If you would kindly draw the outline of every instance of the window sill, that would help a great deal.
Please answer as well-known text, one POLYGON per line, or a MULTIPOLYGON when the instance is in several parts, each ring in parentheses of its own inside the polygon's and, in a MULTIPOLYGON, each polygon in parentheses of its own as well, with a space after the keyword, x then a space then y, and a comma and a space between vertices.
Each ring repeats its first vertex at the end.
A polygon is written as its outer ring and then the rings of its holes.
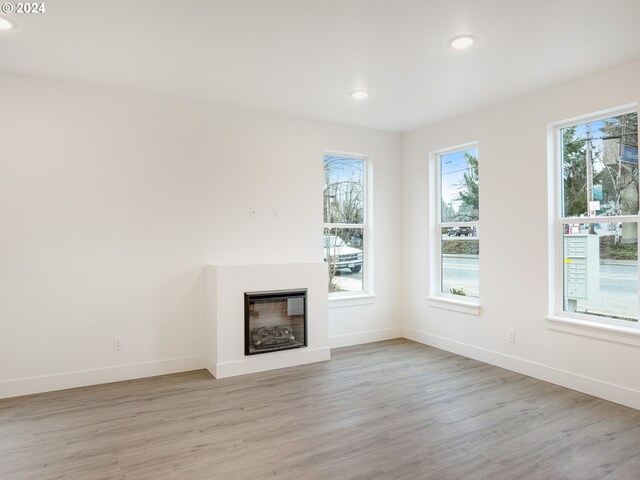
POLYGON ((347 295, 329 296, 329 308, 334 308, 355 306, 362 305, 371 304, 375 303, 375 295, 371 294, 355 294, 353 295, 347 295))
POLYGON ((546 317, 548 321, 548 328, 553 331, 595 338, 612 342, 621 343, 636 346, 640 346, 640 329, 636 326, 627 326, 608 324, 555 315, 551 315, 546 317))
POLYGON ((440 308, 473 315, 480 315, 480 303, 465 301, 451 298, 436 296, 429 296, 429 305, 436 308, 440 308))

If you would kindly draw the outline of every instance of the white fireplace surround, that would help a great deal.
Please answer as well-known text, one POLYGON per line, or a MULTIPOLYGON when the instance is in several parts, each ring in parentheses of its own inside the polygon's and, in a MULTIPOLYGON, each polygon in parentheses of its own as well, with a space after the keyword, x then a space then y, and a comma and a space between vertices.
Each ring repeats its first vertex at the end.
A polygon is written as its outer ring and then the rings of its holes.
POLYGON ((207 345, 207 368, 216 379, 321 361, 329 360, 330 356, 328 325, 328 296, 326 264, 322 262, 306 263, 255 265, 222 265, 206 267, 207 303, 206 327, 207 345), (303 348, 268 353, 252 356, 244 356, 244 293, 254 291, 290 290, 307 288, 307 324, 308 346, 303 348))

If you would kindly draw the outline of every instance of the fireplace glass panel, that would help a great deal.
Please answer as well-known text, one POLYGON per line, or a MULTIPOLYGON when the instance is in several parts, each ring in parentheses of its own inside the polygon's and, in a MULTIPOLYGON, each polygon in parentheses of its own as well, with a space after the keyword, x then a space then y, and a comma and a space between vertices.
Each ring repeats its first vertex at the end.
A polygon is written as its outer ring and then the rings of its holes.
POLYGON ((249 355, 303 347, 307 345, 306 332, 306 289, 296 290, 261 292, 245 292, 245 354, 249 355))

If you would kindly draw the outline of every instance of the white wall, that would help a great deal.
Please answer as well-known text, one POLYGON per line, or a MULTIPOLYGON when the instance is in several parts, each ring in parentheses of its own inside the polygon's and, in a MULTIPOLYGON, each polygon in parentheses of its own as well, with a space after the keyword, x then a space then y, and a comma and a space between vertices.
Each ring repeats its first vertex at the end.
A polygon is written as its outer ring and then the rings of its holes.
POLYGON ((205 367, 205 265, 309 262, 322 261, 322 153, 326 149, 370 154, 374 165, 374 299, 362 304, 329 308, 329 332, 333 346, 392 337, 398 334, 640 408, 640 377, 634 371, 640 357, 639 339, 612 334, 603 340, 582 329, 578 334, 555 331, 545 318, 547 301, 547 127, 548 123, 640 100, 640 60, 403 135, 329 124, 135 93, 11 75, 0 75, 0 397, 194 368, 205 367), (428 306, 427 161, 429 151, 477 140, 481 151, 482 262, 481 267, 482 312, 477 317, 428 306), (526 215, 526 234, 515 237, 503 234, 516 215, 526 215), (113 352, 113 336, 122 337, 124 351, 113 352), (517 344, 506 342, 507 329, 517 330, 517 344), (247 218, 250 205, 259 209, 255 221, 247 218), (280 209, 280 220, 271 219, 272 208, 280 209))
POLYGON ((13 75, 0 76, 0 397, 205 366, 204 264, 254 264, 322 261, 322 153, 327 149, 371 154, 374 165, 374 222, 381 227, 374 233, 376 293, 374 304, 350 308, 347 320, 340 309, 330 309, 330 335, 357 339, 371 331, 397 332, 400 306, 401 267, 397 253, 401 227, 401 138, 396 134, 220 107, 207 104, 13 75), (120 336, 125 349, 115 353, 111 339, 120 336), (257 207, 257 219, 248 219, 249 206, 257 207), (272 219, 272 208, 279 208, 280 219, 272 219))
POLYGON ((404 241, 404 336, 491 363, 640 408, 640 378, 636 366, 640 360, 640 337, 601 334, 609 339, 593 338, 598 333, 590 329, 573 329, 574 333, 558 332, 546 318, 548 296, 547 127, 550 123, 640 101, 640 61, 636 61, 463 116, 405 134, 403 141, 404 241), (428 256, 428 154, 432 151, 465 143, 478 140, 480 155, 481 262, 481 314, 476 316, 430 307, 427 301, 429 271, 428 256), (514 345, 507 342, 507 329, 516 329, 517 341, 514 345))

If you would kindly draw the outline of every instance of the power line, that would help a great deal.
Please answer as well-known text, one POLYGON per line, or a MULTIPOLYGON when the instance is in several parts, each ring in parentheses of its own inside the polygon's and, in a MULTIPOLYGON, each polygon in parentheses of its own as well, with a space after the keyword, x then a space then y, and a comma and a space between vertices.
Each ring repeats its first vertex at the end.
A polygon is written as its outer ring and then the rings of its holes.
POLYGON ((473 167, 469 166, 469 167, 444 173, 441 174, 441 176, 447 175, 450 174, 473 169, 473 167))

